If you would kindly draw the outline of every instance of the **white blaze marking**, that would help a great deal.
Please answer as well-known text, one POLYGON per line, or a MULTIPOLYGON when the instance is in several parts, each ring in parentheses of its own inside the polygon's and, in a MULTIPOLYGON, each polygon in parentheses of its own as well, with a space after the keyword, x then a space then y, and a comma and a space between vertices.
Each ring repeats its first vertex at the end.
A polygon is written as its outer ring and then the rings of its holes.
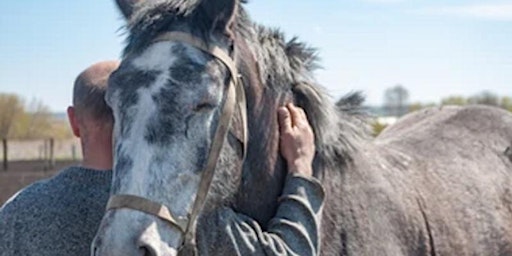
POLYGON ((148 169, 151 163, 152 157, 156 152, 157 148, 148 144, 144 137, 146 129, 151 117, 158 114, 156 103, 152 100, 152 95, 158 93, 165 85, 169 76, 169 68, 176 62, 176 58, 171 54, 171 43, 167 42, 161 42, 151 46, 140 56, 133 60, 132 64, 139 69, 143 71, 159 71, 161 72, 153 84, 148 87, 142 87, 137 90, 138 100, 133 119, 133 123, 123 149, 127 155, 131 157, 134 164, 130 173, 132 176, 129 183, 123 187, 123 193, 142 195, 147 195, 147 188, 150 181, 148 175, 144 170, 148 169))
POLYGON ((169 69, 176 60, 176 57, 171 53, 173 42, 157 42, 144 51, 143 54, 136 58, 132 63, 136 67, 142 70, 155 71, 155 70, 162 71, 170 70, 169 69))
MULTIPOLYGON (((153 157, 164 150, 169 150, 169 154, 176 157, 173 161, 181 161, 174 163, 178 166, 187 166, 191 159, 195 157, 193 152, 187 152, 175 146, 167 147, 163 149, 156 145, 150 145, 144 137, 146 133, 147 126, 153 116, 159 114, 157 106, 151 96, 159 93, 161 89, 165 87, 170 77, 170 68, 177 64, 178 57, 172 51, 174 42, 159 42, 152 45, 139 56, 133 59, 131 64, 136 68, 142 71, 152 72, 157 71, 160 73, 154 82, 147 87, 142 87, 137 90, 138 98, 137 105, 133 108, 137 110, 130 113, 133 117, 130 132, 127 136, 122 149, 122 153, 128 156, 132 159, 133 163, 131 170, 126 174, 130 176, 124 179, 129 184, 122 184, 119 194, 132 194, 150 198, 148 195, 153 194, 149 191, 156 188, 151 185, 161 180, 165 175, 161 177, 152 177, 148 172, 153 157)), ((181 196, 172 198, 172 211, 179 215, 187 215, 187 208, 191 206, 197 192, 200 176, 192 172, 182 172, 183 170, 173 170, 179 172, 178 177, 167 184, 170 188, 181 189, 175 192, 181 196)), ((201 51, 185 44, 187 57, 196 63, 206 64, 206 59, 201 51)), ((172 165, 168 162, 164 162, 161 170, 155 170, 162 173, 172 171, 172 165)), ((185 142, 195 145, 199 143, 192 138, 185 142)), ((206 77, 202 81, 208 81, 206 73, 201 75, 206 77)), ((208 126, 211 122, 212 116, 207 120, 208 126)), ((193 97, 195 92, 190 91, 190 97, 193 97)), ((196 133, 192 130, 189 132, 196 133)), ((191 129, 195 127, 189 127, 191 129)))

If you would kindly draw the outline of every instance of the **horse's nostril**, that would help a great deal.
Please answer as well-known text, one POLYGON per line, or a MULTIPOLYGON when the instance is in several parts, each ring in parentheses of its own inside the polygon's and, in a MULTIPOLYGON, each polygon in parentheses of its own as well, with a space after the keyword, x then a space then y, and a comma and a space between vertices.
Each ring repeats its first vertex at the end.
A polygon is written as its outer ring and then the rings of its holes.
POLYGON ((98 256, 98 247, 96 246, 93 247, 92 255, 94 256, 98 256))
POLYGON ((139 251, 142 253, 139 255, 146 256, 156 256, 157 254, 155 250, 149 246, 143 246, 139 247, 139 251))

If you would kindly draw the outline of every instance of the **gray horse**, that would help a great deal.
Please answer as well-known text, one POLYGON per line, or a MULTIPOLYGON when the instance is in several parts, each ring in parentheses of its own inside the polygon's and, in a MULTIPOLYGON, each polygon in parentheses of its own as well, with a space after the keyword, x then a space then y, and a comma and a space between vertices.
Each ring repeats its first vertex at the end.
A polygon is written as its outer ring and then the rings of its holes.
POLYGON ((326 202, 322 220, 321 255, 512 255, 512 160, 508 149, 512 142, 512 115, 502 110, 483 106, 434 108, 411 114, 383 132, 377 139, 370 139, 366 130, 366 121, 358 109, 359 95, 352 95, 342 100, 339 106, 333 104, 312 77, 317 64, 314 51, 295 39, 287 42, 279 31, 266 28, 253 23, 244 10, 243 4, 235 0, 155 1, 117 0, 128 21, 129 37, 122 64, 109 81, 107 100, 115 115, 115 162, 112 192, 114 196, 133 195, 139 206, 118 208, 112 207, 106 214, 93 245, 95 255, 175 255, 187 235, 182 229, 193 228, 197 245, 209 234, 208 217, 216 208, 227 206, 256 220, 263 227, 275 213, 287 169, 278 151, 277 107, 291 100, 305 109, 315 132, 317 152, 314 163, 314 175, 322 181, 326 191, 326 202), (231 125, 225 137, 212 180, 205 182, 206 176, 202 171, 208 164, 219 125, 233 83, 243 87, 234 102, 240 103, 244 93, 247 104, 235 106, 231 125), (167 32, 178 32, 193 36, 201 42, 165 37, 167 32), (208 51, 214 46, 235 61, 233 67, 221 56, 208 51), (202 204, 195 203, 205 190, 208 194, 202 204), (196 219, 179 218, 193 215, 196 219))

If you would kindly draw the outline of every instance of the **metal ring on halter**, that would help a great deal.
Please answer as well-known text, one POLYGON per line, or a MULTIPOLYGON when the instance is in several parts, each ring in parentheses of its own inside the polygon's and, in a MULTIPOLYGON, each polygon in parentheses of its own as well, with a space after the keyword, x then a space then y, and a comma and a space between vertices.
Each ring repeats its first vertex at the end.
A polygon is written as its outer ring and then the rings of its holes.
POLYGON ((148 199, 133 195, 112 195, 107 206, 107 210, 123 208, 127 208, 136 210, 151 214, 164 220, 179 229, 184 235, 183 244, 188 243, 194 245, 196 220, 204 205, 213 178, 216 165, 228 131, 231 125, 231 121, 236 107, 240 112, 243 128, 242 148, 244 161, 247 149, 247 120, 245 91, 234 62, 231 57, 227 54, 219 47, 213 45, 209 46, 205 44, 202 40, 190 34, 182 32, 167 32, 157 37, 153 42, 172 41, 189 44, 211 55, 223 63, 229 71, 231 78, 227 90, 227 94, 221 112, 219 123, 216 129, 205 168, 203 169, 198 191, 190 214, 186 217, 176 217, 166 206, 148 199))

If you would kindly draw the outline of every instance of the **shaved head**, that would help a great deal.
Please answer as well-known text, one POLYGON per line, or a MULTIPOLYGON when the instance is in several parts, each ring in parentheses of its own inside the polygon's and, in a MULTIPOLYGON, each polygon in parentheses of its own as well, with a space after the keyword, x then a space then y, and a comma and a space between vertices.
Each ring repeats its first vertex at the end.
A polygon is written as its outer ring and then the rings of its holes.
POLYGON ((108 84, 108 80, 111 73, 119 67, 119 61, 104 61, 92 65, 81 73, 75 80, 73 92, 73 105, 78 116, 85 117, 89 117, 97 121, 113 121, 112 112, 104 100, 105 94, 108 84))

